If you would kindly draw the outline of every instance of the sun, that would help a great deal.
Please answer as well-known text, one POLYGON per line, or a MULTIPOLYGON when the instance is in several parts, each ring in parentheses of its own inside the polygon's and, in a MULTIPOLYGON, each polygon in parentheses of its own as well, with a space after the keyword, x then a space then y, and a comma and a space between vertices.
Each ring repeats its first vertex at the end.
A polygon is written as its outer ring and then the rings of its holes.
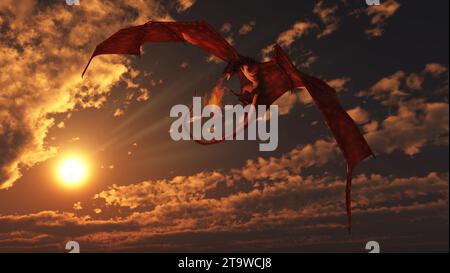
POLYGON ((68 156, 62 160, 58 165, 57 170, 57 174, 60 181, 63 185, 72 188, 78 187, 82 185, 86 180, 88 176, 89 172, 88 164, 86 160, 79 156, 68 156))

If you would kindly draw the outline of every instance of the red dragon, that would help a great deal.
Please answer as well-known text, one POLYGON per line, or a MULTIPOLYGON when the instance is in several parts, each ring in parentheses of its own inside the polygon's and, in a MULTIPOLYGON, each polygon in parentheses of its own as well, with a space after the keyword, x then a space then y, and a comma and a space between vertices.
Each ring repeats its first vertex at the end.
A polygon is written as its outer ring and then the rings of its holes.
MULTIPOLYGON (((117 32, 96 47, 82 75, 84 75, 90 63, 95 56, 106 54, 120 54, 141 55, 141 45, 149 43, 164 42, 180 42, 192 44, 227 63, 222 77, 228 80, 237 73, 241 86, 240 94, 236 94, 242 104, 264 105, 269 106, 286 92, 301 88, 306 88, 323 115, 336 140, 338 145, 346 160, 347 166, 346 173, 347 177, 346 184, 346 207, 348 219, 348 228, 351 232, 351 191, 352 175, 355 167, 366 158, 374 154, 356 125, 352 119, 342 107, 340 103, 335 90, 323 81, 299 71, 294 65, 282 48, 278 45, 274 46, 271 60, 266 62, 259 62, 249 57, 240 55, 226 40, 205 21, 187 22, 164 22, 150 21, 145 24, 122 29, 117 32)), ((198 140, 197 142, 204 145, 213 144, 223 141, 223 139, 210 141, 198 140)))

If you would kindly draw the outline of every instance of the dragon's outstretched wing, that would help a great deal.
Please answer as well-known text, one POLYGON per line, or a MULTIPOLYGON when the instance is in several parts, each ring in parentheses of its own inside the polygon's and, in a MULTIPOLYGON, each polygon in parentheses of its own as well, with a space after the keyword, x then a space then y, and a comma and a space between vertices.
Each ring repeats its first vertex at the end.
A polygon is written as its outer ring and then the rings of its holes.
POLYGON ((314 77, 308 75, 296 69, 296 68, 280 46, 276 45, 274 48, 272 60, 261 64, 259 69, 260 77, 260 83, 264 91, 259 97, 258 104, 269 105, 289 90, 302 87, 306 88, 323 115, 337 142, 346 160, 347 165, 346 203, 348 219, 348 227, 351 228, 351 188, 352 174, 355 167, 366 158, 374 154, 356 125, 352 119, 342 107, 340 103, 335 90, 324 82, 314 77))
POLYGON ((218 33, 205 21, 187 22, 155 22, 151 21, 145 24, 131 27, 120 30, 104 41, 97 46, 82 74, 84 75, 91 61, 95 56, 103 54, 121 54, 140 55, 141 51, 140 47, 146 43, 159 42, 186 42, 196 46, 203 50, 228 63, 239 60, 239 55, 235 49, 218 33))

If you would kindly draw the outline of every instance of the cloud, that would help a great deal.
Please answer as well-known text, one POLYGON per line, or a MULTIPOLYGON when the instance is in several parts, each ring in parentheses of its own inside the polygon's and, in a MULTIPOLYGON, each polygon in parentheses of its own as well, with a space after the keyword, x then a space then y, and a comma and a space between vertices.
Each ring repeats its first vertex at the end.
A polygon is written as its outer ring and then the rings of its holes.
POLYGON ((415 73, 412 73, 407 77, 406 82, 407 87, 414 90, 419 90, 422 88, 422 84, 424 80, 424 77, 415 73))
MULTIPOLYGON (((123 186, 114 185, 95 196, 96 205, 100 205, 102 213, 112 213, 117 216, 101 220, 101 214, 79 215, 70 212, 46 211, 22 215, 0 215, 0 251, 26 251, 30 249, 37 251, 63 251, 66 240, 77 240, 85 251, 209 251, 245 249, 254 250, 294 249, 308 251, 328 243, 336 252, 343 248, 350 252, 355 240, 364 242, 388 231, 391 236, 383 237, 383 243, 396 244, 403 251, 412 245, 420 249, 415 243, 419 234, 428 234, 425 238, 442 238, 448 226, 448 174, 429 173, 418 177, 388 177, 377 174, 360 175, 354 179, 353 205, 354 209, 354 228, 359 233, 351 237, 346 236, 345 215, 342 199, 344 180, 329 175, 315 176, 303 176, 292 170, 286 170, 275 176, 273 170, 280 161, 287 166, 293 157, 276 159, 251 161, 241 170, 233 170, 226 174, 219 172, 202 172, 189 176, 176 177, 170 180, 154 180, 123 186), (251 168, 261 169, 259 177, 246 180, 244 170, 251 168), (423 232, 438 223, 444 225, 438 233, 427 233, 423 232), (403 226, 412 222, 418 227, 413 231, 403 226), (408 245, 398 239, 408 237, 408 245), (383 216, 383 225, 379 226, 380 216, 383 216), (260 244, 256 242, 263 237, 265 241, 260 244)), ((308 147, 297 150, 299 156, 306 157, 312 155, 308 147)))
POLYGON ((256 26, 256 22, 254 21, 252 21, 246 24, 242 25, 238 32, 240 36, 241 35, 246 35, 253 31, 254 27, 256 26))
POLYGON ((95 60, 85 78, 81 79, 80 74, 94 47, 109 34, 127 25, 144 23, 148 18, 168 18, 167 12, 155 1, 134 1, 128 0, 109 2, 95 0, 74 9, 67 8, 64 1, 47 5, 40 5, 35 1, 24 0, 18 1, 5 0, 0 3, 0 13, 4 26, 1 30, 2 42, 0 46, 0 115, 0 189, 10 188, 21 175, 20 169, 27 168, 46 160, 56 154, 56 148, 44 143, 49 128, 56 125, 54 114, 69 112, 77 108, 92 107, 100 107, 106 102, 111 89, 115 84, 132 76, 123 74, 129 69, 125 57, 115 56, 101 57, 95 60), (131 17, 129 10, 135 11, 131 17), (95 73, 95 77, 88 76, 95 73))
POLYGON ((422 86, 424 82, 432 76, 434 78, 446 72, 447 68, 441 64, 433 63, 428 63, 423 70, 417 73, 412 73, 408 75, 404 70, 400 70, 389 76, 382 78, 367 90, 362 90, 355 95, 359 97, 369 96, 375 100, 379 101, 384 105, 392 106, 397 105, 402 101, 410 99, 412 94, 418 94, 411 91, 419 91, 423 89, 422 86))
POLYGON ((209 56, 205 58, 205 61, 209 63, 217 63, 215 64, 223 63, 223 60, 213 55, 209 55, 209 56))
POLYGON ((82 210, 83 209, 81 203, 82 202, 77 202, 73 205, 73 209, 76 210, 82 210))
POLYGON ((323 0, 319 0, 314 7, 313 12, 314 13, 318 16, 324 26, 325 26, 321 33, 317 34, 317 38, 321 38, 323 37, 331 34, 337 30, 339 26, 339 19, 335 14, 339 6, 335 5, 330 7, 325 7, 325 1, 323 0))
POLYGON ((317 61, 318 57, 314 55, 312 55, 314 54, 310 51, 306 53, 304 57, 305 59, 306 60, 299 65, 303 68, 308 68, 317 61))
MULTIPOLYGON (((343 199, 345 182, 343 177, 325 173, 310 175, 310 169, 330 164, 341 156, 334 141, 318 140, 313 143, 296 147, 290 151, 277 157, 260 157, 254 160, 249 160, 241 167, 228 170, 203 171, 187 176, 177 176, 170 179, 149 180, 127 185, 113 185, 95 195, 91 204, 87 202, 77 202, 72 211, 42 211, 28 214, 0 215, 0 251, 62 251, 67 240, 77 240, 85 251, 213 251, 226 250, 231 251, 245 247, 250 250, 268 250, 285 249, 311 251, 327 244, 336 251, 351 251, 355 240, 366 241, 374 238, 374 232, 392 235, 384 238, 403 250, 410 246, 403 241, 398 243, 398 238, 408 238, 409 244, 414 245, 418 235, 431 226, 444 226, 442 230, 427 235, 425 239, 441 239, 448 230, 448 186, 448 174, 431 172, 423 176, 403 177, 384 176, 379 174, 361 174, 354 178, 353 198, 354 228, 359 234, 357 239, 346 236, 345 209, 343 199), (412 221, 416 224, 414 232, 402 226, 412 221), (383 222, 382 228, 377 224, 381 218, 383 222), (264 243, 257 243, 264 237, 264 243), (298 241, 292 239, 293 233, 298 241)), ((424 125, 445 118, 445 104, 427 104, 424 125)), ((349 111, 357 113, 357 120, 368 120, 368 114, 362 109, 355 108, 349 111)), ((379 128, 386 130, 397 125, 387 126, 385 121, 379 128)), ((379 133, 391 140, 392 135, 385 131, 379 133)), ((401 110, 401 117, 410 117, 406 110, 401 110)), ((421 107, 419 102, 413 107, 421 107)), ((404 132, 411 135, 417 132, 404 132)))
POLYGON ((313 23, 306 21, 302 21, 304 22, 298 22, 294 24, 291 28, 285 31, 280 34, 277 40, 277 43, 281 46, 285 48, 289 48, 294 42, 302 37, 306 34, 312 29, 316 27, 317 26, 313 23))
POLYGON ((142 102, 147 101, 151 98, 150 97, 149 90, 146 88, 139 88, 139 92, 140 92, 138 96, 136 97, 136 101, 142 102))
POLYGON ((119 108, 117 108, 113 114, 114 117, 120 117, 124 115, 125 113, 125 111, 123 109, 119 108))
POLYGON ((438 63, 430 63, 428 64, 427 64, 424 70, 425 73, 430 74, 435 77, 439 76, 444 73, 448 71, 448 68, 438 63))
MULTIPOLYGON (((286 49, 290 49, 293 43, 307 34, 313 29, 317 27, 317 25, 311 22, 307 21, 302 21, 300 22, 296 22, 292 27, 287 30, 282 32, 277 38, 276 43, 286 49)), ((307 51, 302 54, 302 58, 306 60, 300 65, 307 68, 308 67, 317 60, 317 57, 313 55, 311 51, 307 51)), ((261 52, 262 59, 264 62, 269 60, 275 44, 270 44, 262 49, 261 52)))
POLYGON ((196 0, 177 0, 177 11, 179 12, 183 12, 191 8, 196 2, 196 0))
POLYGON ((370 37, 379 37, 383 35, 387 19, 393 16, 399 8, 400 8, 401 4, 394 0, 390 0, 386 1, 382 1, 381 5, 376 5, 368 7, 366 11, 367 16, 371 17, 371 27, 366 30, 366 34, 370 37))
POLYGON ((102 213, 102 209, 98 208, 94 208, 96 209, 93 209, 94 213, 98 214, 102 213))
POLYGON ((65 123, 62 121, 58 123, 57 126, 57 127, 61 129, 65 128, 65 123))
POLYGON ((347 111, 347 112, 354 121, 358 124, 364 124, 368 122, 369 120, 369 116, 370 116, 368 112, 360 107, 356 107, 347 111))
POLYGON ((180 68, 185 69, 189 67, 189 62, 185 61, 180 64, 180 68))
POLYGON ((231 31, 232 27, 231 23, 224 23, 221 28, 220 31, 224 33, 227 33, 231 31))
POLYGON ((350 80, 350 78, 348 77, 341 77, 343 78, 338 78, 330 80, 327 80, 326 83, 336 90, 338 92, 342 91, 344 90, 346 85, 350 80))
POLYGON ((427 103, 423 100, 417 99, 400 103, 397 113, 389 116, 382 121, 380 125, 369 128, 365 136, 369 144, 375 151, 389 154, 399 149, 408 155, 416 155, 426 145, 448 145, 449 121, 449 107, 448 103, 427 103))
MULTIPOLYGON (((309 21, 299 21, 294 24, 288 29, 282 32, 277 38, 276 43, 286 49, 290 49, 295 42, 311 32, 311 31, 320 29, 316 23, 309 21)), ((335 14, 338 8, 337 5, 329 7, 330 6, 326 6, 325 1, 321 0, 316 3, 313 9, 313 13, 317 15, 324 26, 320 33, 317 34, 317 39, 331 34, 337 30, 339 25, 339 18, 335 14)), ((311 51, 307 51, 303 56, 305 60, 301 65, 302 67, 307 68, 318 59, 313 55, 311 51)), ((261 50, 261 53, 263 61, 268 61, 274 44, 270 44, 261 50)), ((250 29, 248 26, 246 29, 250 29)))
POLYGON ((358 96, 372 96, 376 100, 382 101, 384 105, 385 104, 393 104, 397 103, 399 99, 408 95, 400 89, 402 82, 405 77, 405 71, 398 71, 393 74, 387 77, 383 78, 376 83, 367 91, 363 91, 358 94, 358 96))
POLYGON ((449 110, 448 102, 436 102, 432 94, 428 92, 423 92, 423 85, 426 80, 441 74, 445 72, 447 68, 439 64, 430 63, 426 65, 424 70, 420 72, 408 74, 404 71, 400 70, 389 76, 383 78, 377 82, 367 90, 363 90, 356 95, 359 97, 364 96, 368 96, 384 105, 389 107, 389 114, 380 120, 375 119, 370 121, 364 120, 369 123, 364 126, 365 136, 371 147, 378 153, 383 153, 390 154, 397 150, 411 156, 418 154, 427 145, 448 146, 449 118, 448 120, 449 110), (433 97, 432 101, 428 100, 433 97))

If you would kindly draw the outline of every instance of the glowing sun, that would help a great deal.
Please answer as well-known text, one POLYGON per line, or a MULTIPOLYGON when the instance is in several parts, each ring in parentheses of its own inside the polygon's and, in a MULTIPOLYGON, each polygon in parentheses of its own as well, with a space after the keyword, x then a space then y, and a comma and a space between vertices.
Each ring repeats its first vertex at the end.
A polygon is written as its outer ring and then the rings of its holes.
POLYGON ((62 160, 59 164, 57 170, 59 181, 64 185, 68 187, 77 187, 83 184, 86 180, 88 176, 89 171, 87 162, 83 158, 76 156, 71 156, 62 160))

